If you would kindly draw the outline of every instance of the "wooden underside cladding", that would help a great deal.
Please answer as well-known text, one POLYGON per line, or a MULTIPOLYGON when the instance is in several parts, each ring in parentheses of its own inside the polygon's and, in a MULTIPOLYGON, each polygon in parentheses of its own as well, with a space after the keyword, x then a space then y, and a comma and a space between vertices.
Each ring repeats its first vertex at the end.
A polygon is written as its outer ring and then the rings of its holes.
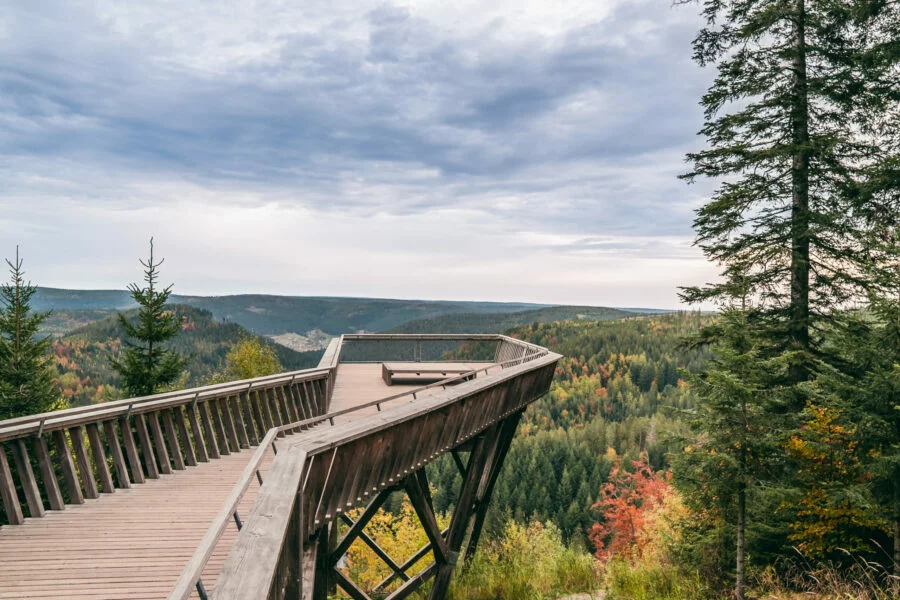
MULTIPOLYGON (((148 481, 144 484, 93 499, 59 512, 49 512, 42 518, 28 518, 23 525, 0 527, 0 599, 31 598, 111 599, 115 598, 152 599, 164 598, 169 592, 250 458, 252 452, 239 452, 148 481)), ((238 532, 232 526, 225 533, 204 571, 210 589, 238 532)), ((242 499, 239 514, 246 519, 260 487, 254 483, 242 499)), ((274 456, 269 452, 263 463, 262 474, 264 478, 274 456)))

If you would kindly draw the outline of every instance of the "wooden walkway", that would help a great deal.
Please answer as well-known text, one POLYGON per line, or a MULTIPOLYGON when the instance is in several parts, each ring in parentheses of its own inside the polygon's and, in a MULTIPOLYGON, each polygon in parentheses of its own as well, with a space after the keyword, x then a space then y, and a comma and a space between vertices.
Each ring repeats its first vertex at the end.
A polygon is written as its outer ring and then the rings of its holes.
MULTIPOLYGON (((28 518, 23 525, 0 527, 0 600, 26 598, 116 599, 163 599, 170 591, 251 457, 253 450, 245 450, 148 480, 145 484, 86 500, 82 505, 67 505, 65 511, 48 511, 43 518, 28 518)), ((338 367, 331 407, 334 412, 421 387, 417 384, 402 382, 389 387, 382 379, 381 364, 343 364, 338 367)), ((204 570, 203 580, 211 596, 217 576, 237 534, 237 527, 229 527, 204 570)), ((239 512, 246 519, 260 487, 254 482, 241 501, 239 512)), ((340 422, 347 422, 378 413, 375 406, 340 417, 340 422)), ((302 438, 302 432, 278 440, 279 447, 302 438)), ((274 457, 270 452, 263 463, 263 478, 274 457)), ((439 387, 420 392, 419 398, 440 391, 439 387)), ((394 401, 411 401, 411 397, 394 401)))
MULTIPOLYGON (((166 597, 252 455, 246 450, 166 475, 130 489, 120 489, 76 506, 67 505, 65 510, 48 512, 44 518, 26 520, 24 525, 0 527, 0 599, 37 598, 97 599, 157 599, 166 597)), ((237 534, 236 527, 231 527, 223 536, 204 572, 210 589, 237 534)), ((246 517, 260 487, 254 483, 243 498, 239 514, 246 517)), ((263 463, 262 477, 273 459, 271 451, 263 463)), ((288 443, 293 436, 288 436, 277 443, 288 443)))
MULTIPOLYGON (((9 525, 0 526, 0 600, 25 598, 108 599, 155 599, 167 597, 184 571, 191 572, 195 585, 198 572, 209 596, 239 533, 231 521, 220 538, 201 544, 211 525, 232 509, 229 498, 238 483, 251 476, 255 449, 267 433, 271 441, 278 426, 314 418, 323 419, 313 429, 277 437, 278 450, 312 439, 317 427, 332 432, 368 426, 359 421, 380 413, 375 405, 330 417, 323 412, 335 413, 400 395, 380 404, 382 410, 413 402, 412 390, 419 400, 443 392, 441 384, 426 388, 414 378, 401 377, 388 386, 383 379, 382 363, 339 363, 336 353, 325 367, 206 387, 10 420, 0 426, 0 496, 9 525), (214 546, 212 554, 192 571, 186 568, 199 548, 214 546), (62 506, 61 488, 71 494, 73 503, 62 506)), ((248 520, 261 487, 254 478, 236 508, 242 520, 248 520)), ((268 445, 259 470, 264 481, 276 457, 268 445)), ((499 372, 501 365, 489 363, 458 363, 471 368, 499 372)), ((350 480, 357 481, 352 463, 340 463, 350 480)), ((436 445, 442 436, 425 436, 436 445)))

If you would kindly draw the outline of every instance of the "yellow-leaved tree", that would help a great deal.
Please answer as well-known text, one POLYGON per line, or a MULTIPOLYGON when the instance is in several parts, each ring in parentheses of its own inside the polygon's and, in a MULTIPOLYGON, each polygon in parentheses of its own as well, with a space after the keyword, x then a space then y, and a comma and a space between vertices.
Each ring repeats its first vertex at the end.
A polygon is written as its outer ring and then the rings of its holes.
MULTIPOLYGON (((397 564, 402 564, 429 541, 408 498, 404 495, 399 509, 395 512, 378 511, 366 526, 365 531, 397 564)), ((344 570, 352 580, 365 590, 372 590, 393 572, 362 540, 356 540, 347 552, 344 570)), ((411 577, 433 562, 432 553, 428 553, 405 572, 411 577)), ((436 517, 439 526, 442 530, 449 525, 450 517, 439 512, 436 517)), ((348 516, 355 520, 360 516, 362 509, 356 509, 349 512, 348 516)), ((401 581, 397 579, 385 588, 389 590, 398 586, 401 581)))
POLYGON ((230 381, 247 379, 280 373, 284 370, 273 348, 258 337, 245 337, 233 346, 226 356, 224 366, 211 377, 209 383, 222 383, 230 381))

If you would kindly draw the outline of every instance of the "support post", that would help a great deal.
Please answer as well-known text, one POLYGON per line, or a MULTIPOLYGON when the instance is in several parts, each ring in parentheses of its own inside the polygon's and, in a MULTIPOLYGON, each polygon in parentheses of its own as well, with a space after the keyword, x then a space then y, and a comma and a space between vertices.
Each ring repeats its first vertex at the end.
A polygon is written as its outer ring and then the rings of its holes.
POLYGON ((485 473, 485 478, 479 488, 476 504, 475 517, 465 554, 465 561, 469 562, 474 556, 483 528, 493 491, 513 439, 522 414, 518 412, 504 420, 501 424, 497 445, 485 473))
POLYGON ((443 600, 446 596, 459 552, 468 529, 479 485, 485 465, 489 448, 498 434, 499 425, 495 424, 491 427, 476 441, 469 458, 466 473, 449 529, 446 542, 450 553, 449 559, 442 564, 438 561, 438 566, 428 600, 443 600))

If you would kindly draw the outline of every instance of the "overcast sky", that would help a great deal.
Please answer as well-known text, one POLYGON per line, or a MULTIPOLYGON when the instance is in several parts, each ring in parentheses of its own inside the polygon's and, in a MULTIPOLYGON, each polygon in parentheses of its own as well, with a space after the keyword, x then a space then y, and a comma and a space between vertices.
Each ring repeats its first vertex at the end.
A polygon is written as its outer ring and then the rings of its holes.
POLYGON ((152 234, 165 261, 163 276, 178 292, 195 294, 260 293, 523 301, 674 308, 678 286, 712 280, 717 272, 692 245, 691 216, 711 188, 678 181, 686 151, 701 148, 699 98, 712 75, 691 63, 691 40, 700 24, 696 6, 671 7, 671 0, 409 0, 396 3, 322 0, 101 1, 15 0, 0 15, 0 253, 10 257, 20 243, 30 279, 43 286, 117 289, 140 277, 138 261, 152 234))

